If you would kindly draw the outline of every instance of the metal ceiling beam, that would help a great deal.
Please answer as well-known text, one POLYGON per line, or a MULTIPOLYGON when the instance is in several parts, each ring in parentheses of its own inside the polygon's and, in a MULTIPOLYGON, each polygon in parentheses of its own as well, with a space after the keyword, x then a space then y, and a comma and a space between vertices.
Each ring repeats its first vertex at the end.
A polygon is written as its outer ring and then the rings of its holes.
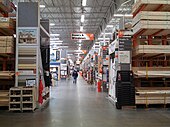
MULTIPOLYGON (((69 28, 70 27, 61 27, 57 28, 50 28, 53 29, 80 29, 80 27, 75 27, 77 28, 73 27, 69 28)), ((98 28, 93 28, 89 27, 91 28, 84 28, 84 30, 89 29, 96 29, 98 28)))
POLYGON ((103 30, 104 32, 104 28, 105 29, 107 24, 108 24, 112 17, 113 17, 114 13, 120 5, 120 0, 113 0, 111 4, 110 5, 110 6, 107 11, 104 18, 102 19, 101 24, 95 34, 96 34, 96 38, 98 38, 98 37, 103 30))
MULTIPOLYGON (((80 18, 76 18, 66 17, 55 17, 51 18, 49 17, 50 18, 46 17, 43 17, 45 18, 49 18, 47 19, 54 20, 63 20, 61 19, 68 20, 79 20, 80 22, 80 18)), ((91 19, 96 20, 103 20, 100 18, 104 18, 104 16, 99 16, 101 17, 97 16, 99 17, 92 17, 94 18, 90 17, 92 18, 86 17, 85 20, 86 21, 91 19)))
MULTIPOLYGON (((40 14, 75 14, 73 15, 77 14, 75 15, 80 14, 78 15, 82 14, 82 12, 73 12, 75 13, 71 12, 43 12, 40 14)), ((86 12, 83 14, 87 15, 85 14, 92 14, 90 13, 99 14, 105 14, 105 12, 86 12)))
MULTIPOLYGON (((53 9, 56 8, 70 8, 70 6, 68 5, 59 5, 55 6, 46 6, 45 8, 53 9)), ((101 7, 104 8, 108 8, 110 6, 97 5, 99 6, 87 6, 83 7, 84 9, 89 8, 97 8, 101 7)), ((82 8, 82 6, 73 6, 73 8, 82 8)))
MULTIPOLYGON (((96 27, 97 26, 98 28, 98 25, 96 24, 84 24, 84 27, 88 26, 92 26, 96 27)), ((52 28, 59 27, 66 26, 64 25, 56 25, 52 28)), ((70 26, 74 26, 71 24, 66 25, 69 27, 70 26)), ((75 24, 73 25, 75 26, 79 26, 81 25, 75 24)))

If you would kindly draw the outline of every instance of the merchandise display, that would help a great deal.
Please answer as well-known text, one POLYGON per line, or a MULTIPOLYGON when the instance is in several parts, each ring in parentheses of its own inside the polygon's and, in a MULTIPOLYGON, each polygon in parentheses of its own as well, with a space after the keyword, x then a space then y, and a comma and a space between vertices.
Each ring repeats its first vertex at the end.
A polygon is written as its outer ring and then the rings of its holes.
POLYGON ((133 7, 133 31, 134 29, 133 47, 132 62, 133 60, 132 68, 134 75, 134 81, 136 88, 136 104, 143 104, 147 106, 154 104, 164 104, 165 107, 169 102, 169 86, 170 86, 169 82, 170 78, 169 63, 169 48, 170 50, 169 41, 169 36, 168 34, 170 29, 169 26, 169 9, 170 5, 169 1, 165 0, 153 0, 149 1, 143 0, 139 0, 141 1, 137 1, 133 7))
POLYGON ((10 10, 7 10, 12 6, 9 6, 9 2, 8 0, 4 0, 0 2, 0 14, 1 12, 0 19, 0 106, 8 106, 9 104, 9 91, 10 87, 14 87, 14 77, 15 71, 14 73, 15 67, 14 67, 15 65, 15 40, 13 36, 13 35, 15 32, 15 20, 8 17, 8 12, 9 14, 10 10))

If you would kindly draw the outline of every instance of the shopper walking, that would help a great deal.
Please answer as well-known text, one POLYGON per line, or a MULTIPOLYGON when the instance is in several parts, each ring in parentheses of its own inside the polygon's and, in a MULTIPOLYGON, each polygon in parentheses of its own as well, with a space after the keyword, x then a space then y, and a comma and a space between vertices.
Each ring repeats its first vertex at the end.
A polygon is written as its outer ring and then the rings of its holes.
POLYGON ((78 74, 77 70, 74 70, 72 74, 73 79, 73 83, 75 83, 76 85, 77 81, 78 74))

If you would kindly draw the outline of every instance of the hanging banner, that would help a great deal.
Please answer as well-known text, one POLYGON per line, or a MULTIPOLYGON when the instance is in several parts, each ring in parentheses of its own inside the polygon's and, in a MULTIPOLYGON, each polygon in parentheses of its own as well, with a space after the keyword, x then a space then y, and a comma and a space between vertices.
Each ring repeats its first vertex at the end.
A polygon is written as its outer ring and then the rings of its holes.
POLYGON ((94 40, 94 34, 88 33, 71 33, 71 40, 94 40))

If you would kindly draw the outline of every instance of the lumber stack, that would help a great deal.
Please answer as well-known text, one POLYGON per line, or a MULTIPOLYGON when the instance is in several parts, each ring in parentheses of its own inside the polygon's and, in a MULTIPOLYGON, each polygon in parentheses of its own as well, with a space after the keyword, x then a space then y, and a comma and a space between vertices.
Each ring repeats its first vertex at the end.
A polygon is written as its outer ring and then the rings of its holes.
POLYGON ((134 17, 132 22, 133 26, 133 30, 134 34, 140 33, 142 30, 146 30, 141 34, 144 35, 151 35, 163 29, 165 31, 162 31, 158 34, 161 35, 168 34, 170 30, 170 22, 169 24, 170 18, 170 12, 168 12, 170 9, 170 1, 166 0, 138 0, 135 5, 134 5, 132 10, 134 17), (143 9, 141 12, 140 9, 143 9))
POLYGON ((136 46, 134 50, 133 48, 133 56, 135 56, 141 54, 149 54, 149 56, 150 56, 163 53, 166 54, 170 54, 170 45, 138 45, 137 48, 136 46))
POLYGON ((8 17, 0 17, 0 28, 13 28, 14 27, 14 23, 12 19, 8 17))
POLYGON ((168 87, 137 87, 136 90, 136 104, 143 104, 147 105, 152 104, 170 104, 170 88, 168 87))
POLYGON ((132 64, 132 68, 134 75, 134 81, 136 86, 146 86, 144 87, 136 87, 136 104, 143 104, 147 105, 154 104, 170 104, 170 87, 161 87, 164 86, 169 86, 170 72, 170 48, 169 43, 170 23, 170 0, 137 0, 132 9, 133 17, 132 25, 134 34, 132 58, 133 63, 132 64))
POLYGON ((13 79, 14 75, 14 72, 8 71, 0 71, 0 79, 13 79))
POLYGON ((132 8, 132 13, 134 14, 138 12, 142 7, 143 9, 143 11, 153 11, 157 10, 164 11, 169 11, 170 9, 170 1, 168 0, 137 0, 133 7, 132 8), (162 6, 160 9, 160 4, 162 6))
POLYGON ((9 91, 2 91, 1 89, 0 94, 0 106, 8 106, 9 104, 9 91))
POLYGON ((14 40, 12 36, 0 36, 0 53, 8 53, 6 54, 10 53, 14 53, 14 40))
POLYGON ((146 67, 148 68, 144 67, 133 67, 132 69, 135 77, 136 76, 138 78, 142 78, 148 76, 146 77, 153 78, 165 77, 169 78, 170 76, 170 67, 146 67))

